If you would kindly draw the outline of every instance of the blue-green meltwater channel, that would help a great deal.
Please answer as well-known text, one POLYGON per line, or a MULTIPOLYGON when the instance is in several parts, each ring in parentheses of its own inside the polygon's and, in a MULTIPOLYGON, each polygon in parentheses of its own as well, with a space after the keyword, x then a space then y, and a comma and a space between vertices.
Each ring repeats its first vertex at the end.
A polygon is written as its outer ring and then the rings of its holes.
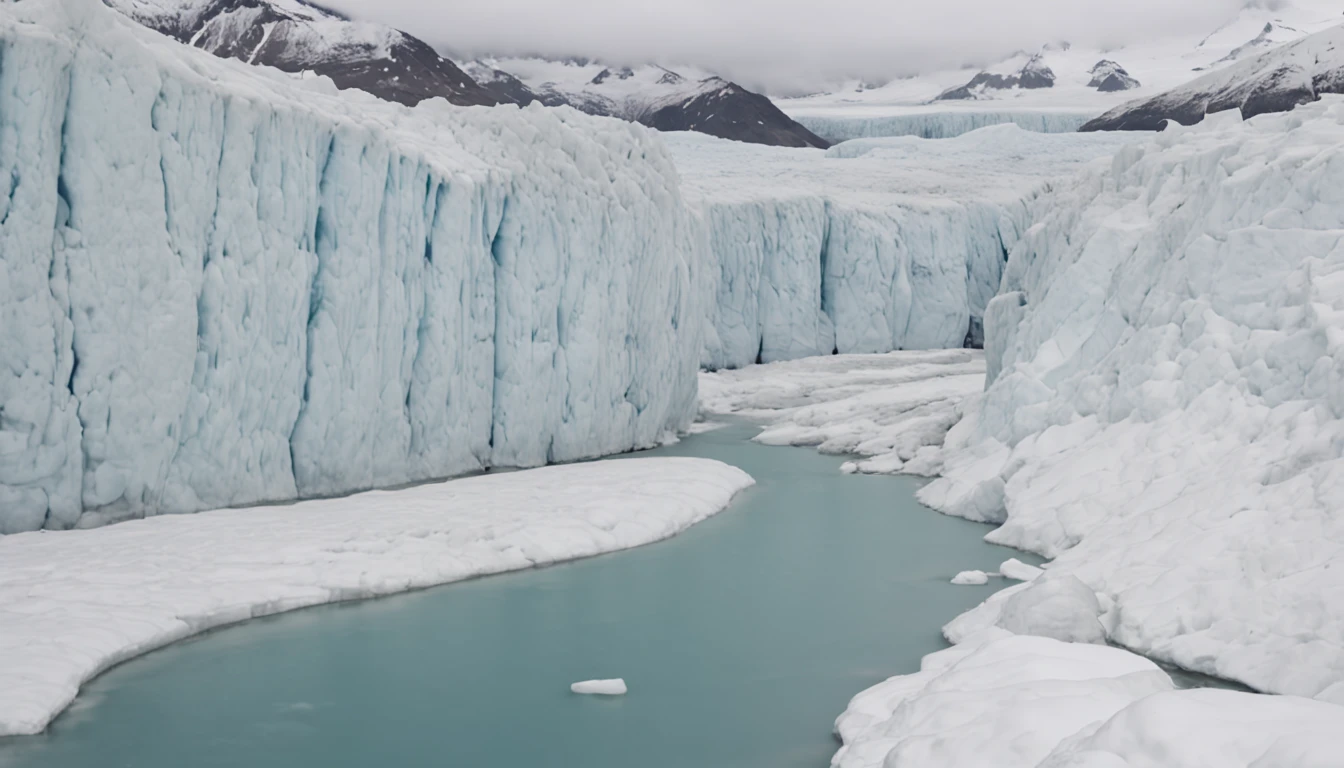
POLYGON ((806 449, 765 447, 750 442, 754 428, 737 425, 643 454, 709 457, 742 467, 759 481, 726 511, 675 539, 644 548, 540 570, 503 575, 391 598, 304 610, 212 632, 119 666, 91 683, 45 736, 0 740, 0 767, 17 768, 377 767, 573 768, 822 768, 836 749, 830 726, 854 693, 889 676, 916 670, 921 656, 944 647, 938 628, 1003 584, 968 588, 947 583, 960 569, 993 569, 1014 552, 982 542, 986 527, 943 516, 920 506, 912 497, 919 484, 910 478, 847 476, 838 471, 841 460, 806 449), (582 697, 568 692, 571 681, 624 676, 631 690, 625 698, 582 697))

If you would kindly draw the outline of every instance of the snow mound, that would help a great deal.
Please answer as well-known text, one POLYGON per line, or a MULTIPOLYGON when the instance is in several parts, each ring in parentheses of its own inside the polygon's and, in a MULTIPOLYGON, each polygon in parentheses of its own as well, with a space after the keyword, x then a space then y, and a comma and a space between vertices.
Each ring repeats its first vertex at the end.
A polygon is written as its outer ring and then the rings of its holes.
POLYGON ((386 595, 498 572, 535 567, 650 543, 672 536, 725 508, 736 493, 754 482, 742 471, 715 461, 678 458, 612 460, 477 477, 395 491, 376 491, 339 499, 306 501, 295 504, 155 517, 91 530, 21 533, 0 539, 0 736, 37 733, 74 698, 80 685, 111 665, 209 628, 317 604, 386 595))
POLYGON ((591 680, 573 683, 570 687, 571 691, 577 694, 594 695, 625 695, 628 691, 624 678, 591 680))
POLYGON ((996 373, 983 396, 962 405, 967 416, 947 434, 943 477, 921 490, 920 499, 945 512, 1004 524, 987 538, 1054 558, 1048 574, 1070 574, 1114 605, 1107 629, 1110 640, 1188 669, 1241 682, 1259 690, 1313 697, 1344 682, 1344 483, 1344 137, 1344 99, 1329 97, 1317 104, 1241 122, 1235 111, 1159 134, 1150 144, 1123 149, 1105 171, 1090 171, 1058 190, 1051 210, 1012 253, 1002 286, 1013 311, 987 312, 988 366, 996 373))
POLYGON ((676 169, 653 131, 562 109, 457 109, 435 100, 411 110, 355 92, 332 95, 326 79, 297 79, 179 45, 90 0, 29 0, 0 5, 0 184, 0 252, 26 255, 0 263, 0 532, 90 525, 148 515, 332 494, 462 474, 493 466, 531 466, 650 447, 693 415, 702 316, 701 234, 680 196, 676 169))
POLYGON ((892 678, 856 696, 835 724, 843 745, 831 762, 835 768, 975 768, 988 765, 1005 768, 1265 768, 1272 766, 1335 766, 1344 752, 1344 707, 1305 699, 1206 689, 1176 691, 1170 678, 1151 662, 1123 650, 1103 646, 1063 643, 1045 638, 1008 636, 991 629, 947 650, 924 657, 919 673, 892 678))
POLYGON ((917 673, 892 678, 857 695, 836 722, 836 732, 844 744, 831 761, 834 768, 967 768, 990 765, 1000 768, 1033 768, 1064 740, 1083 729, 1100 724, 1146 696, 1172 690, 1171 679, 1153 663, 1122 650, 1093 645, 1070 644, 1037 637, 1020 637, 988 632, 949 649, 925 657, 917 673))

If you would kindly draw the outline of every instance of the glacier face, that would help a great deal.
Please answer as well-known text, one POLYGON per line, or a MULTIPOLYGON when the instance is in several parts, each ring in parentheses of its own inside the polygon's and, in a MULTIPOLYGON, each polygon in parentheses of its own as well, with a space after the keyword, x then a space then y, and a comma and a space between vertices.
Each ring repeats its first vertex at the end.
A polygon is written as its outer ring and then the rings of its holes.
POLYGON ((950 513, 1004 524, 989 539, 1056 558, 1049 573, 1073 575, 1107 598, 1106 629, 1112 641, 1189 669, 1243 682, 1259 690, 1344 701, 1344 624, 1337 607, 1344 590, 1344 523, 1340 471, 1344 457, 1344 313, 1344 100, 1330 96, 1320 103, 1243 122, 1235 112, 1211 116, 1194 128, 1170 127, 1148 144, 1122 149, 1106 169, 1085 174, 1058 191, 1053 207, 1013 251, 986 329, 991 384, 947 438, 943 477, 921 491, 922 501, 950 513))
POLYGON ((1010 125, 990 128, 950 140, 930 141, 907 137, 846 142, 824 152, 747 146, 689 134, 665 134, 681 175, 686 197, 705 222, 714 292, 702 365, 713 370, 820 355, 948 348, 979 341, 982 312, 999 287, 1006 254, 1032 219, 1033 200, 1058 177, 1138 139, 1121 135, 1049 135, 1027 132, 1010 125))
POLYGON ((843 142, 855 139, 908 136, 930 139, 952 138, 989 126, 1011 124, 1028 131, 1046 133, 1073 133, 1095 116, 1095 112, 1028 111, 910 110, 895 114, 875 110, 873 114, 858 112, 849 115, 841 108, 830 112, 802 113, 789 115, 798 123, 830 142, 843 142))
POLYGON ((529 466, 645 447, 687 422, 693 409, 702 307, 701 232, 681 201, 676 171, 651 131, 566 110, 456 109, 432 103, 414 111, 331 90, 330 83, 245 68, 163 40, 91 1, 7 5, 0 24, 0 317, 0 532, 97 524, 123 518, 342 492, 458 474, 492 466, 529 466))

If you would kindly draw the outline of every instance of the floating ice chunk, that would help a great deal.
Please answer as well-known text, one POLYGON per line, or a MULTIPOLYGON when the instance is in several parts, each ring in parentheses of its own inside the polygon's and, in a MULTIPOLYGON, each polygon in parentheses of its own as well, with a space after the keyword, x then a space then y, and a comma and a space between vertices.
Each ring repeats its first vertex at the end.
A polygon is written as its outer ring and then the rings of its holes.
POLYGON ((573 683, 570 687, 572 692, 577 694, 596 695, 623 695, 627 693, 627 687, 623 677, 613 679, 605 679, 591 680, 573 683))
POLYGON ((971 570, 958 573, 950 582, 955 585, 983 585, 988 583, 989 577, 986 572, 977 570, 971 570))
POLYGON ((1001 564, 999 572, 1003 577, 1019 581, 1032 581, 1045 572, 1042 569, 1023 563, 1015 558, 1012 558, 1001 564))

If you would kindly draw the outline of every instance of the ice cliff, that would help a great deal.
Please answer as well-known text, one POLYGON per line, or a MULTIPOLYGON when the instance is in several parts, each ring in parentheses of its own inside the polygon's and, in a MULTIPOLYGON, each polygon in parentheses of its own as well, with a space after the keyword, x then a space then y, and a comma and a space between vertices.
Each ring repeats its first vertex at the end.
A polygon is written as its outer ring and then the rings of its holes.
POLYGON ((649 446, 687 421, 693 408, 699 348, 698 230, 680 197, 676 170, 650 130, 565 109, 458 109, 434 102, 413 110, 335 91, 328 80, 287 76, 212 57, 135 26, 92 0, 26 0, 0 8, 0 398, 0 532, 90 525, 130 517, 346 492, 502 466, 528 466, 649 446))
POLYGON ((845 142, 825 152, 748 146, 689 134, 665 135, 682 177, 687 200, 703 217, 715 291, 706 336, 704 366, 713 369, 839 353, 875 353, 901 349, 938 349, 979 343, 983 310, 998 288, 1006 255, 1033 217, 1032 202, 1059 177, 1136 139, 1106 134, 1044 136, 1006 124, 942 142, 906 137, 845 142))
POLYGON ((1013 124, 1025 130, 1046 133, 1072 133, 1095 116, 1095 112, 1035 110, 1007 111, 955 109, 933 110, 925 107, 901 110, 874 109, 869 113, 859 110, 851 114, 840 108, 814 114, 800 113, 790 115, 797 122, 828 141, 841 142, 855 139, 900 136, 916 136, 927 139, 953 138, 969 132, 994 125, 1013 124))
MULTIPOLYGON (((1323 102, 1243 122, 1235 111, 1209 117, 1193 128, 1170 127, 1147 144, 1122 149, 1106 169, 1090 172, 1056 191, 1051 209, 1012 252, 1000 294, 987 312, 988 389, 948 436, 943 478, 924 488, 920 498, 944 511, 1003 524, 989 539, 1054 557, 1049 575, 1076 577, 1101 595, 1109 640, 1185 668, 1242 682, 1259 690, 1344 702, 1344 567, 1344 348, 1344 99, 1327 96, 1323 102)), ((948 632, 961 637, 983 622, 970 613, 948 632)), ((990 619, 1012 590, 993 598, 977 615, 990 619)))

